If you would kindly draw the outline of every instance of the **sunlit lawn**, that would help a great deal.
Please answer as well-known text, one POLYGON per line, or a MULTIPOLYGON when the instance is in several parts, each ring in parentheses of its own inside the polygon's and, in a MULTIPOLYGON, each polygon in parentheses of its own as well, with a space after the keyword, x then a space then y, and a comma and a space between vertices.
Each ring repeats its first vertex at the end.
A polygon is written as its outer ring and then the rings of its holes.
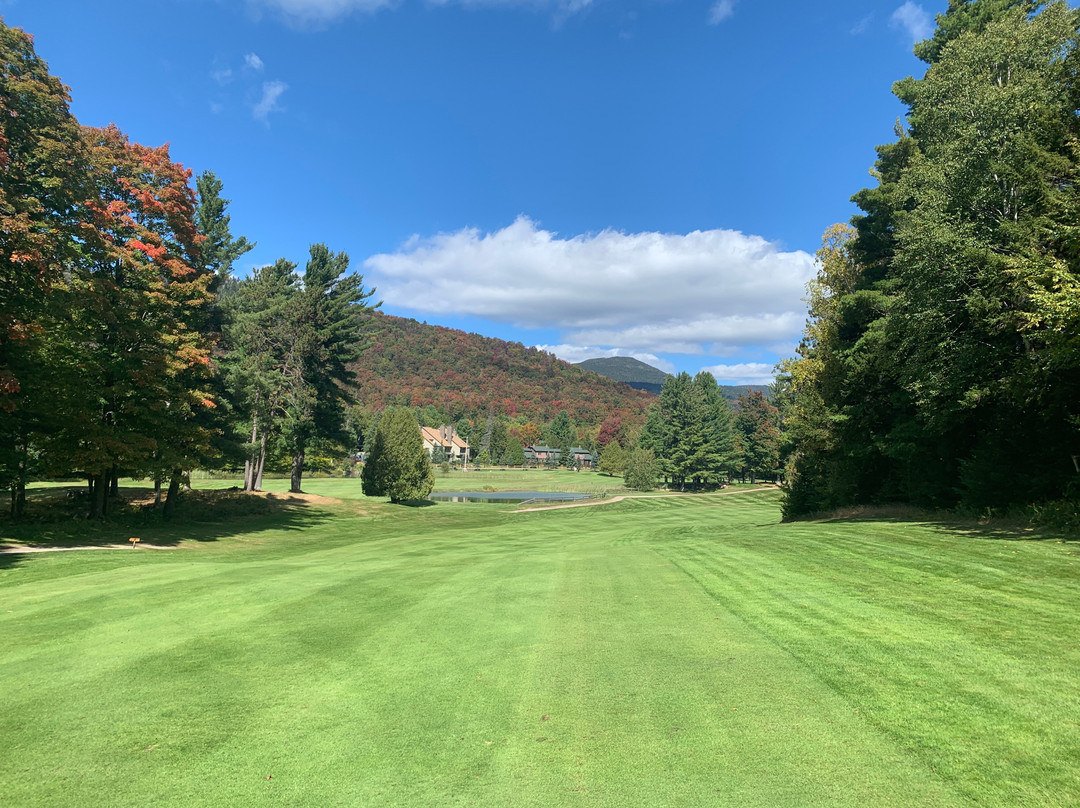
MULTIPOLYGON (((154 527, 145 538, 178 548, 0 556, 0 682, 0 805, 27 806, 367 806, 803 806, 1062 806, 1080 804, 1080 547, 1055 540, 1022 541, 1010 533, 958 532, 933 524, 864 522, 781 524, 774 492, 629 501, 601 507, 514 514, 507 506, 446 504, 405 508, 362 498, 357 480, 310 480, 304 490, 342 499, 338 504, 294 504, 251 520, 154 527)), ((540 484, 523 472, 530 489, 571 491, 557 475, 540 484)))

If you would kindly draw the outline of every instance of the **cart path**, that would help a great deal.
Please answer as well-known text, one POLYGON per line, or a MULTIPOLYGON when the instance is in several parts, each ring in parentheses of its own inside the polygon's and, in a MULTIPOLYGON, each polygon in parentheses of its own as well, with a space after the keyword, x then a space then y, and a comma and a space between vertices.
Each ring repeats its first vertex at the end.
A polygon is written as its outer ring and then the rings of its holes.
MULTIPOLYGON (((616 503, 624 500, 635 499, 647 499, 698 496, 702 495, 691 493, 666 493, 662 494, 649 494, 621 495, 605 499, 544 506, 540 506, 518 509, 510 513, 521 513, 537 511, 596 506, 616 503)), ((768 486, 750 489, 722 492, 713 496, 726 496, 776 490, 776 486, 768 486)))

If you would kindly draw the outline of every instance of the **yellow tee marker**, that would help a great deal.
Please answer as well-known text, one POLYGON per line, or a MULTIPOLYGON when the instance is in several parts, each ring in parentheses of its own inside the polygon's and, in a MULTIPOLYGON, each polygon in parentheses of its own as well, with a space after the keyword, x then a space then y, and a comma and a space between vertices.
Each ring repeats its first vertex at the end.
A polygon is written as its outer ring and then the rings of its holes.
POLYGON ((140 542, 140 538, 136 537, 133 537, 129 538, 129 542, 131 542, 132 549, 135 549, 137 543, 140 542))

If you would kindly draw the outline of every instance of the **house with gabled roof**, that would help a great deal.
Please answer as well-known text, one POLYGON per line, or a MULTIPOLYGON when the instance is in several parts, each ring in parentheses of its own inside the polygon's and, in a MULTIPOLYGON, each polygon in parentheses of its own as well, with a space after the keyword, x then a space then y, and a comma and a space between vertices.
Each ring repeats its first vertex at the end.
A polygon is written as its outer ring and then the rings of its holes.
POLYGON ((469 458, 469 443, 457 434, 453 426, 444 426, 436 428, 421 426, 420 430, 425 449, 431 458, 434 454, 436 447, 441 447, 447 459, 451 462, 459 462, 466 465, 469 458))

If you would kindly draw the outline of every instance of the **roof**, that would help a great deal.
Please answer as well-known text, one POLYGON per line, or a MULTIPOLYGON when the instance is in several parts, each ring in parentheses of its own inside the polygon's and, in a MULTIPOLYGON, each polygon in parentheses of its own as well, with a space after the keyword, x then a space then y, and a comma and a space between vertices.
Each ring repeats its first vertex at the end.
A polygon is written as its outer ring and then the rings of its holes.
POLYGON ((468 444, 451 428, 446 428, 449 433, 449 440, 444 440, 443 434, 436 428, 420 426, 422 437, 432 443, 445 446, 450 445, 456 448, 467 448, 468 444))
MULTIPOLYGON (((560 454, 561 450, 557 448, 544 445, 534 445, 524 447, 526 452, 543 453, 551 453, 560 454)), ((580 447, 572 447, 568 450, 572 453, 577 454, 592 455, 593 451, 580 447)))

